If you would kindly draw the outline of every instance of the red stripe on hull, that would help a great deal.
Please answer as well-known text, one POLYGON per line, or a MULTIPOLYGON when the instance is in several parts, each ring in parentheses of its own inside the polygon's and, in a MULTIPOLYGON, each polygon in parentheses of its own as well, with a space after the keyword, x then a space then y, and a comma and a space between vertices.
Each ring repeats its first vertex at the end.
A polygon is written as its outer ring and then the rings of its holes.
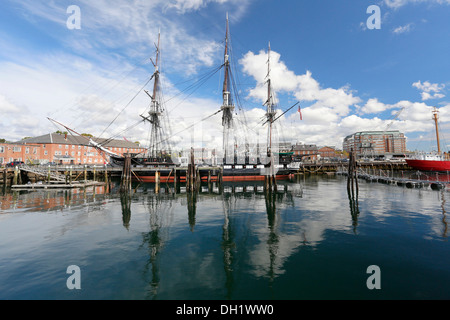
POLYGON ((406 159, 407 164, 413 168, 418 170, 425 171, 450 171, 450 161, 428 160, 420 160, 406 159))

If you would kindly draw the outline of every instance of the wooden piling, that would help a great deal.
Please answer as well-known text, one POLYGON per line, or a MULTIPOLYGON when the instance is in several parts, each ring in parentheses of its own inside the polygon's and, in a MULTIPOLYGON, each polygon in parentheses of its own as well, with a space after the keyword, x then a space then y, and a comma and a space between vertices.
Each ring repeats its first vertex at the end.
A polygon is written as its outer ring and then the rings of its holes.
POLYGON ((18 180, 19 170, 17 166, 16 166, 14 170, 13 183, 13 185, 17 185, 18 184, 18 180))
POLYGON ((124 163, 122 172, 121 183, 120 191, 123 192, 127 192, 131 191, 131 179, 132 181, 131 172, 131 157, 129 154, 125 154, 124 163))
POLYGON ((354 200, 355 198, 355 187, 356 189, 356 198, 358 198, 359 189, 357 175, 357 166, 355 158, 352 151, 351 153, 350 151, 349 160, 348 172, 347 185, 347 189, 349 194, 354 200))
POLYGON ((196 173, 194 154, 193 148, 191 148, 191 152, 190 161, 188 165, 187 177, 186 182, 186 190, 192 192, 196 190, 196 189, 195 185, 197 180, 196 173))
POLYGON ((4 168, 3 173, 3 180, 4 190, 6 190, 7 184, 7 168, 4 168))
POLYGON ((105 165, 105 173, 104 173, 105 175, 104 180, 106 185, 108 185, 108 174, 107 165, 105 165))

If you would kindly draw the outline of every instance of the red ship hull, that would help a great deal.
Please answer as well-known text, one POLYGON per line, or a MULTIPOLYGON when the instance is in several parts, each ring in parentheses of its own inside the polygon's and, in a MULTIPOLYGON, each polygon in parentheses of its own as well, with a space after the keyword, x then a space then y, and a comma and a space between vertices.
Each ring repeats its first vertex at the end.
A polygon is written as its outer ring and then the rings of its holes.
POLYGON ((424 160, 406 159, 407 164, 411 167, 418 170, 423 171, 430 171, 443 172, 450 171, 450 161, 438 160, 424 160))

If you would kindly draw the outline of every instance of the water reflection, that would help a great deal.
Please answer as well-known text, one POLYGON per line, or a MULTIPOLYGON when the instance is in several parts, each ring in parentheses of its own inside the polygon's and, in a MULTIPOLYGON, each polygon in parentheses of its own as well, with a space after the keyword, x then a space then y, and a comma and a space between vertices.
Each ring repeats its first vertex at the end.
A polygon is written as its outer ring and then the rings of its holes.
MULTIPOLYGON (((233 299, 242 287, 242 280, 250 277, 264 282, 270 290, 276 291, 276 283, 280 276, 296 272, 288 268, 299 254, 322 249, 325 242, 331 248, 345 238, 346 244, 359 241, 365 234, 379 230, 372 226, 381 223, 384 228, 392 218, 397 226, 404 218, 408 227, 416 223, 413 218, 420 218, 423 223, 413 231, 425 236, 447 238, 447 191, 442 190, 438 192, 406 189, 378 184, 360 184, 360 191, 356 199, 346 192, 345 180, 335 177, 310 177, 301 181, 280 183, 276 191, 264 190, 263 185, 258 183, 214 185, 204 186, 194 193, 190 193, 183 189, 164 186, 156 193, 152 184, 136 186, 132 193, 107 192, 103 189, 55 192, 38 191, 34 192, 8 193, 1 198, 2 213, 10 213, 35 211, 54 212, 81 209, 82 214, 60 219, 64 225, 57 228, 72 230, 82 227, 95 218, 84 214, 86 208, 102 207, 103 215, 97 224, 117 224, 117 229, 107 235, 112 243, 117 240, 120 245, 115 254, 123 254, 123 250, 138 251, 137 267, 140 279, 145 285, 145 299, 152 299, 176 297, 183 289, 201 296, 201 290, 195 290, 190 287, 205 288, 220 298, 233 299)), ((307 259, 296 259, 307 264, 307 259)), ((99 237, 97 241, 102 244, 103 238, 99 237)))
POLYGON ((442 189, 440 193, 441 199, 442 219, 443 229, 442 236, 443 238, 447 238, 448 226, 445 206, 446 202, 445 191, 443 190, 442 189))

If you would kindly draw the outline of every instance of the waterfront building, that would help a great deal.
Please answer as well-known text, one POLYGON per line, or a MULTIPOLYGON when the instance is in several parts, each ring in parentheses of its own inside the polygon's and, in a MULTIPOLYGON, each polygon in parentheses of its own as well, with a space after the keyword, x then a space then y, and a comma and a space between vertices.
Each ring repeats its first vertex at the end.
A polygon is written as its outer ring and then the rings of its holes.
POLYGON ((320 157, 319 150, 317 146, 312 144, 297 144, 293 146, 292 145, 292 150, 294 157, 295 158, 308 161, 315 161, 319 159, 320 159, 320 157))
POLYGON ((321 159, 331 159, 336 158, 339 156, 335 147, 327 146, 325 146, 318 149, 318 153, 319 153, 321 159))
MULTIPOLYGON (((88 140, 82 137, 69 135, 62 133, 51 133, 41 136, 29 138, 13 143, 0 143, 0 165, 4 165, 9 162, 16 161, 22 161, 28 164, 45 164, 49 163, 62 164, 85 164, 92 165, 109 163, 109 156, 102 151, 98 150, 89 144, 88 140)), ((115 153, 123 155, 125 153, 142 153, 147 150, 139 146, 138 144, 124 140, 110 140, 92 137, 92 140, 103 145, 103 147, 115 153)))
POLYGON ((407 152, 406 145, 406 138, 403 133, 396 131, 366 131, 362 132, 358 132, 350 135, 345 138, 343 144, 343 150, 349 153, 352 151, 357 158, 361 158, 390 157, 398 155, 403 155, 407 152))

